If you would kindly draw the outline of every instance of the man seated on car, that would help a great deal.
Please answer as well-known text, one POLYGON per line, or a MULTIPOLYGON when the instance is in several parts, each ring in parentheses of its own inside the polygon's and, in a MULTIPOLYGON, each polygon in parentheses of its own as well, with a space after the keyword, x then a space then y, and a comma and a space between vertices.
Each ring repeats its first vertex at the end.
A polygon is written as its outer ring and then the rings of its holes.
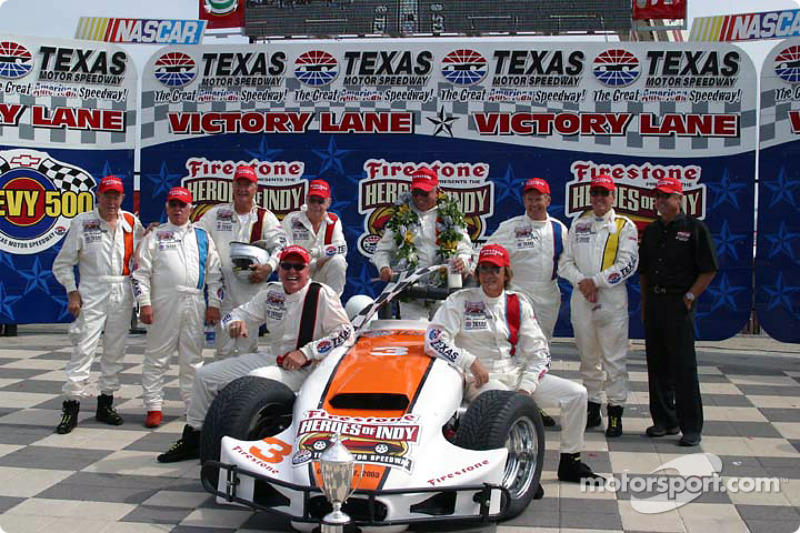
MULTIPOLYGON (((558 477, 561 481, 577 482, 600 477, 581 461, 580 453, 584 446, 584 433, 587 415, 587 393, 585 387, 548 373, 550 361, 548 343, 536 320, 530 302, 519 293, 507 290, 512 276, 508 251, 501 245, 491 244, 483 247, 480 253, 477 268, 479 287, 464 289, 450 295, 433 318, 426 334, 425 349, 430 356, 441 358, 460 368, 465 374, 465 397, 471 404, 481 393, 492 390, 514 390, 530 395, 540 408, 560 407, 562 424, 561 449, 558 477)), ((544 494, 540 487, 537 498, 544 494)))
POLYGON ((270 333, 269 351, 242 355, 203 366, 196 374, 182 437, 165 453, 158 456, 158 462, 167 463, 198 458, 201 430, 207 412, 216 394, 235 379, 250 374, 281 382, 296 392, 314 368, 313 362, 320 361, 335 348, 350 340, 353 330, 336 292, 326 285, 310 281, 309 267, 310 254, 300 245, 286 246, 280 255, 278 275, 280 282, 269 282, 255 297, 223 318, 222 324, 234 338, 258 335, 258 331, 248 331, 246 324, 253 322, 266 323, 270 333))

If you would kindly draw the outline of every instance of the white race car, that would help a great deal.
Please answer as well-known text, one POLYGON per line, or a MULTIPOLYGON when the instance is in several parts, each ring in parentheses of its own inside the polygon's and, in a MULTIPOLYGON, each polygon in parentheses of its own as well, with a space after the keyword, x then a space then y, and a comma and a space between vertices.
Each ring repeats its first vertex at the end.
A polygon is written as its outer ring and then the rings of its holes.
POLYGON ((215 399, 204 422, 201 448, 202 478, 205 489, 218 496, 218 501, 239 504, 289 517, 296 528, 311 530, 332 508, 320 488, 322 482, 318 460, 336 434, 355 458, 354 493, 342 508, 357 526, 397 530, 416 522, 474 520, 504 520, 518 515, 527 507, 538 488, 544 455, 544 430, 538 408, 529 396, 505 391, 484 392, 469 408, 462 407, 462 377, 457 369, 424 353, 425 321, 371 320, 379 308, 420 278, 440 267, 430 267, 402 273, 397 281, 389 284, 373 305, 365 309, 352 321, 357 333, 356 341, 331 352, 308 378, 297 395, 278 382, 250 375, 230 383, 215 399))

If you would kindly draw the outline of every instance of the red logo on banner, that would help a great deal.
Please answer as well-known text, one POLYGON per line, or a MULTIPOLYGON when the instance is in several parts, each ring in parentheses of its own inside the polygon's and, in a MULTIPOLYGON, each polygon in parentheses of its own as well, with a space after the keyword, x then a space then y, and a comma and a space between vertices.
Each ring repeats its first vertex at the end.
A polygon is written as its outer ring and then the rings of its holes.
POLYGON ((633 5, 633 20, 658 19, 685 19, 687 11, 687 0, 634 0, 633 5))
POLYGON ((199 19, 208 21, 208 29, 231 28, 244 27, 244 0, 199 0, 199 19))

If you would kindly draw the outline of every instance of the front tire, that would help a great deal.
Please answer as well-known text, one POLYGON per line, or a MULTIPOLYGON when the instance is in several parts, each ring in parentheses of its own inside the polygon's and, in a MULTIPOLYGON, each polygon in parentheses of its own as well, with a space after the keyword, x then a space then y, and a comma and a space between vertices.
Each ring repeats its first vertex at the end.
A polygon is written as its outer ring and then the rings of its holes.
MULTIPOLYGON (((204 421, 201 438, 200 455, 201 464, 209 460, 220 461, 222 437, 226 436, 245 441, 254 441, 278 434, 291 424, 293 404, 296 396, 290 389, 280 382, 255 376, 244 376, 229 383, 214 399, 204 421)), ((217 486, 218 469, 206 476, 213 486, 217 486)))
POLYGON ((545 448, 545 433, 538 407, 531 397, 525 394, 508 391, 493 390, 480 394, 461 419, 455 441, 455 445, 472 450, 487 450, 505 447, 509 452, 503 475, 502 484, 510 492, 510 502, 502 520, 514 518, 523 512, 532 500, 539 486, 543 464, 545 448))

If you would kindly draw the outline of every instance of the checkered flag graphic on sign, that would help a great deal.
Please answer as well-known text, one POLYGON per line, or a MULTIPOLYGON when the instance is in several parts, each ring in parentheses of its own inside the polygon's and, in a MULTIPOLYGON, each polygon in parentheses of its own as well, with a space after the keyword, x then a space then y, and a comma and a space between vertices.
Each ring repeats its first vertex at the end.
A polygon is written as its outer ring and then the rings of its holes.
POLYGON ((42 161, 38 168, 39 172, 49 177, 57 188, 64 192, 69 191, 77 193, 90 191, 95 186, 96 182, 92 176, 80 169, 59 163, 47 158, 42 161))
POLYGON ((5 158, 1 157, 0 158, 0 175, 4 174, 12 169, 11 165, 9 163, 5 158))

